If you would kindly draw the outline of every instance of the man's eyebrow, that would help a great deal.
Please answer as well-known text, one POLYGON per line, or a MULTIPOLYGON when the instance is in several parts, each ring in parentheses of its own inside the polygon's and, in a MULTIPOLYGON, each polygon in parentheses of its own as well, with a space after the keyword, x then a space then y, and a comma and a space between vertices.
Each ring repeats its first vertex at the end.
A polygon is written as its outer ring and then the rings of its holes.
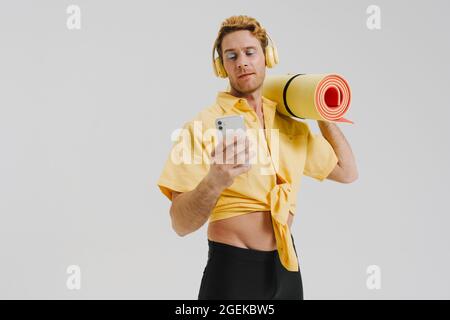
MULTIPOLYGON (((248 46, 243 49, 251 49, 249 48, 253 49, 256 49, 256 47, 254 46, 248 46)), ((233 51, 236 49, 227 49, 223 51, 225 52, 224 53, 228 52, 229 51, 233 51)))

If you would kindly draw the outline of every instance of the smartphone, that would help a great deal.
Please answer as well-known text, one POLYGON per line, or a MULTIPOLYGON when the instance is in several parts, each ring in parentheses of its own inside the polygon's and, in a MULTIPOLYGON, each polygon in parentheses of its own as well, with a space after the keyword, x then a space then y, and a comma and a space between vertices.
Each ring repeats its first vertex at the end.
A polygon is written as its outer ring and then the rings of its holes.
POLYGON ((223 135, 221 136, 225 136, 229 134, 233 135, 236 134, 245 134, 246 132, 246 128, 245 124, 244 117, 243 115, 229 115, 231 116, 226 116, 217 118, 215 119, 215 123, 216 129, 223 135))
MULTIPOLYGON (((230 116, 219 117, 215 119, 215 124, 219 141, 223 141, 223 139, 227 140, 235 136, 246 136, 246 128, 244 119, 244 115, 232 115, 230 116)), ((239 161, 239 163, 246 163, 245 159, 240 156, 237 160, 236 158, 235 161, 239 161)), ((238 145, 237 149, 233 149, 235 153, 240 148, 245 148, 245 145, 238 145)))

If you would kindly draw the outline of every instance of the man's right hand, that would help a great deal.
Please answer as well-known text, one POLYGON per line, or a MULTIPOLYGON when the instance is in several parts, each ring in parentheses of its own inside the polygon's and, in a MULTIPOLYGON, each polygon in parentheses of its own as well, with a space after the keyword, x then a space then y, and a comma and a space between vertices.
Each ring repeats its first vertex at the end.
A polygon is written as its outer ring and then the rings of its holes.
POLYGON ((246 134, 241 134, 239 135, 229 135, 223 137, 219 134, 219 142, 211 154, 211 162, 209 171, 207 177, 210 184, 219 190, 223 190, 232 185, 235 177, 243 173, 248 172, 251 168, 250 160, 254 157, 256 153, 250 145, 250 142, 246 134))

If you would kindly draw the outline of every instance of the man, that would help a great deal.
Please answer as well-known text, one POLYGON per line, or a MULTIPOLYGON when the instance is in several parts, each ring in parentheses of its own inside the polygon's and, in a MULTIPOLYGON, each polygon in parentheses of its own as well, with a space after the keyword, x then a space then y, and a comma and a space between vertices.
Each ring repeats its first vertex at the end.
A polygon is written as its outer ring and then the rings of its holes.
POLYGON ((159 189, 172 201, 170 213, 173 228, 179 236, 184 236, 198 229, 208 221, 208 261, 204 270, 198 299, 303 299, 303 290, 297 254, 290 230, 296 207, 296 197, 302 174, 310 176, 322 181, 326 178, 345 184, 357 180, 357 170, 351 148, 336 124, 317 121, 323 136, 311 132, 306 122, 294 120, 276 112, 276 103, 262 96, 262 89, 267 61, 268 36, 256 19, 246 16, 233 16, 223 22, 214 46, 219 55, 220 62, 229 79, 229 92, 219 92, 215 104, 199 113, 192 121, 187 122, 183 128, 191 139, 186 145, 195 149, 207 150, 210 145, 198 136, 199 129, 194 127, 199 123, 203 125, 199 132, 204 135, 208 129, 214 128, 214 120, 219 116, 243 114, 247 129, 262 130, 264 139, 256 146, 257 153, 267 156, 270 162, 251 164, 222 161, 244 154, 252 159, 255 153, 249 154, 250 146, 248 136, 220 140, 210 154, 210 161, 183 163, 169 159, 158 182, 159 189), (273 170, 271 174, 261 170, 269 164, 273 170), (235 144, 242 144, 245 148, 235 148, 235 144), (280 132, 274 138, 271 131, 280 132))

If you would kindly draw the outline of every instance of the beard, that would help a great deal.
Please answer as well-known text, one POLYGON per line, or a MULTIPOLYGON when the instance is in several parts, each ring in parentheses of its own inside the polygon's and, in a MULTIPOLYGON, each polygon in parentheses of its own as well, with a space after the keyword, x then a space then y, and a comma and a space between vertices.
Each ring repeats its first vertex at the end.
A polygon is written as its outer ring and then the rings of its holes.
POLYGON ((261 88, 263 84, 265 75, 259 77, 255 74, 254 78, 247 82, 231 81, 230 79, 230 85, 233 90, 241 94, 249 94, 254 92, 261 88))

